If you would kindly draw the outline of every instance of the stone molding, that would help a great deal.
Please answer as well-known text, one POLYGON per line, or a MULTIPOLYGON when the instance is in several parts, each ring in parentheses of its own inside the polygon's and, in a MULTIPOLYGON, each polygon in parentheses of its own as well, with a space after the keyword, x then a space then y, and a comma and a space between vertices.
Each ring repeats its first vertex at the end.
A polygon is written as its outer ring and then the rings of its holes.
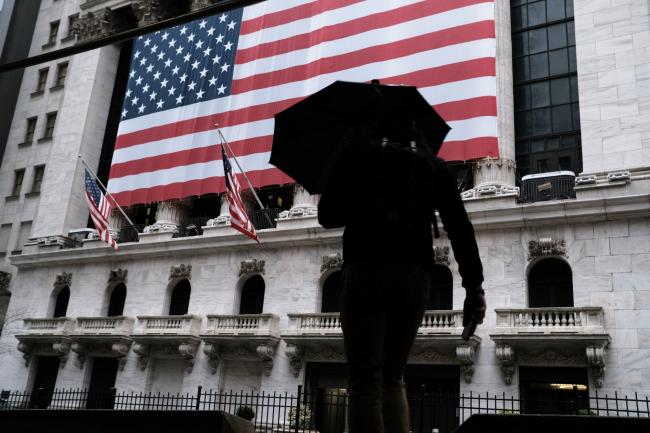
POLYGON ((600 345, 591 345, 586 347, 586 355, 588 363, 590 367, 592 378, 597 388, 601 388, 603 386, 605 366, 606 344, 600 345))
POLYGON ((434 264, 439 265, 450 266, 451 261, 449 257, 450 249, 448 246, 440 247, 434 245, 434 264))
POLYGON ((263 365, 264 371, 267 377, 270 376, 274 363, 275 347, 271 345, 267 344, 261 344, 256 347, 256 352, 258 356, 259 356, 261 360, 263 365))
POLYGON ((568 258, 565 240, 558 240, 551 238, 541 238, 537 241, 531 240, 528 246, 528 260, 531 261, 538 258, 548 256, 560 256, 568 258))
POLYGON ((208 358, 208 362, 212 374, 216 374, 220 362, 224 359, 258 359, 262 362, 264 371, 266 376, 270 376, 274 364, 275 348, 277 341, 273 342, 269 341, 256 344, 251 348, 244 344, 235 346, 216 343, 218 342, 208 342, 204 345, 203 352, 208 358))
POLYGON ((509 386, 512 382, 512 378, 514 374, 515 368, 515 353, 514 349, 511 345, 505 344, 498 344, 495 348, 496 356, 500 364, 501 370, 503 374, 505 383, 509 386))
POLYGON ((474 368, 475 350, 474 346, 467 344, 460 344, 456 346, 456 356, 461 368, 461 372, 464 378, 466 383, 471 383, 474 372, 474 368))
POLYGON ((240 277, 245 275, 252 274, 265 274, 265 261, 256 259, 250 259, 248 260, 241 261, 239 275, 240 277))
POLYGON ((70 32, 75 35, 78 43, 100 38, 108 36, 115 32, 115 27, 113 22, 114 14, 108 7, 94 12, 88 12, 84 15, 79 17, 75 22, 70 32))
POLYGON ((193 11, 199 10, 209 6, 212 4, 212 0, 191 0, 190 5, 190 10, 193 11))
POLYGON ((56 275, 54 284, 54 288, 61 288, 66 286, 70 287, 72 280, 72 273, 64 272, 61 273, 56 275))
POLYGON ((318 204, 318 196, 309 194, 301 185, 295 183, 294 188, 293 205, 289 210, 281 212, 278 217, 279 220, 285 220, 294 218, 309 217, 315 217, 318 213, 317 202, 318 204))
POLYGON ((119 371, 123 371, 126 363, 128 353, 132 343, 132 341, 125 339, 120 339, 120 341, 94 342, 73 342, 71 345, 71 350, 77 354, 77 365, 79 369, 82 369, 89 355, 96 353, 106 356, 117 358, 119 371))
POLYGON ((186 279, 190 280, 191 278, 192 265, 180 264, 179 265, 171 266, 170 271, 169 277, 169 281, 172 281, 176 279, 186 279))
POLYGON ((117 268, 109 271, 109 275, 108 282, 111 283, 122 283, 126 284, 127 282, 128 269, 117 268))
POLYGON ((222 358, 221 355, 218 344, 206 343, 203 348, 203 352, 208 358, 208 363, 210 367, 212 374, 216 374, 219 364, 222 358))
POLYGON ((176 200, 159 202, 156 209, 156 220, 154 224, 147 226, 143 229, 143 234, 169 232, 174 233, 178 233, 182 220, 187 212, 187 207, 181 202, 176 200))
POLYGON ((17 348, 23 355, 26 368, 29 366, 34 355, 38 353, 42 353, 55 356, 60 359, 60 369, 64 368, 68 358, 71 347, 70 339, 66 337, 59 337, 43 343, 23 341, 19 341, 17 348))
POLYGON ((338 270, 342 268, 343 264, 343 259, 341 253, 332 253, 327 255, 322 256, 321 273, 331 270, 338 270))
POLYGON ((474 176, 476 180, 476 186, 469 190, 465 191, 460 195, 464 199, 493 197, 516 196, 519 194, 519 188, 510 184, 515 178, 516 163, 509 159, 488 157, 476 161, 474 164, 474 176))
POLYGON ((133 344, 133 351, 138 357, 138 363, 142 372, 146 369, 153 354, 157 351, 164 355, 175 357, 179 357, 185 360, 187 365, 186 372, 191 373, 195 364, 196 354, 201 341, 198 340, 188 339, 178 342, 165 342, 157 343, 141 341, 133 344))

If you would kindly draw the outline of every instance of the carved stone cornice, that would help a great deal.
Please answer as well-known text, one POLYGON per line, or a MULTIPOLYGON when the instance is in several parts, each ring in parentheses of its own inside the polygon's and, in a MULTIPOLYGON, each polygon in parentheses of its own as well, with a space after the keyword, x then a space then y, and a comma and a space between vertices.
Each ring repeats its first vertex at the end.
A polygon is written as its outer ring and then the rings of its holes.
POLYGON ((170 271, 169 277, 169 281, 177 279, 191 279, 192 265, 180 264, 181 265, 171 266, 170 271))
POLYGON ((304 351, 301 347, 296 345, 288 344, 285 349, 285 353, 289 359, 290 364, 294 377, 298 377, 303 364, 304 351))
POLYGON ((587 360, 589 364, 591 372, 595 385, 599 388, 603 386, 604 375, 605 365, 606 345, 592 345, 586 347, 586 354, 587 360))
POLYGON ((500 363, 501 369, 504 376, 505 383, 509 386, 512 382, 512 378, 514 374, 515 354, 514 348, 510 345, 506 344, 498 344, 495 349, 496 356, 500 363))
POLYGON ((126 284, 127 283, 127 279, 128 269, 117 268, 115 269, 110 270, 109 275, 108 282, 111 283, 122 283, 126 284))
POLYGON ((270 376, 272 368, 273 368, 275 351, 275 347, 271 345, 267 344, 261 344, 257 346, 256 351, 257 354, 261 359, 266 376, 270 376))
POLYGON ((203 352, 208 358, 208 363, 210 367, 212 374, 216 374, 219 364, 222 358, 220 352, 219 348, 217 344, 206 343, 203 348, 203 352))
POLYGON ((12 276, 11 274, 6 272, 0 271, 0 297, 9 296, 11 295, 9 288, 11 282, 12 276))
POLYGON ((565 240, 556 240, 552 238, 541 238, 537 241, 531 240, 528 247, 528 260, 530 261, 540 257, 549 256, 560 256, 568 258, 565 240))
POLYGON ((211 0, 191 0, 190 5, 190 9, 191 11, 195 11, 209 6, 213 3, 212 2, 211 0))
POLYGON ((16 348, 23 354, 23 358, 25 362, 25 367, 29 366, 34 355, 39 354, 45 354, 59 357, 60 361, 60 368, 63 369, 67 361, 71 347, 71 341, 66 337, 56 337, 40 343, 37 341, 24 341, 20 340, 16 348))
POLYGON ((450 354, 439 351, 431 347, 427 347, 420 349, 414 349, 411 353, 409 357, 409 361, 413 362, 414 361, 418 362, 435 363, 443 364, 444 363, 451 363, 452 360, 450 354))
POLYGON ((72 278, 72 273, 64 272, 63 272, 55 276, 54 288, 58 288, 68 286, 68 288, 71 284, 72 278))
POLYGON ((442 247, 434 246, 434 260, 435 264, 440 265, 450 266, 450 260, 449 256, 450 248, 447 246, 442 247))
POLYGON ((265 270, 265 260, 250 259, 248 260, 241 261, 239 275, 240 277, 249 274, 264 274, 265 270))
POLYGON ((143 372, 147 367, 150 357, 151 348, 150 345, 143 343, 135 343, 133 346, 133 351, 138 357, 138 365, 143 372))
POLYGON ((163 19, 166 15, 164 6, 166 2, 159 0, 139 0, 132 3, 132 8, 138 20, 138 26, 145 26, 157 22, 163 19))
POLYGON ((141 370, 143 371, 147 368, 150 358, 156 353, 166 356, 173 357, 179 357, 185 360, 187 365, 186 369, 187 373, 191 373, 195 363, 196 355, 201 340, 190 338, 181 338, 178 340, 163 341, 155 342, 153 340, 145 341, 138 341, 133 344, 133 351, 138 357, 138 363, 141 370))
POLYGON ((116 17, 115 13, 108 8, 105 8, 94 12, 89 12, 84 15, 79 17, 72 26, 71 33, 75 35, 78 43, 100 38, 108 36, 118 31, 123 29, 117 24, 120 20, 116 17))
POLYGON ((475 349, 473 345, 467 344, 459 344, 456 348, 456 356, 459 362, 461 369, 463 375, 466 383, 471 383, 474 371, 475 349))
POLYGON ((335 270, 340 269, 343 265, 343 259, 341 253, 332 253, 322 257, 321 273, 325 272, 329 270, 335 270))
POLYGON ((71 350, 77 354, 77 366, 82 369, 89 355, 96 355, 107 356, 117 358, 119 371, 123 371, 132 341, 126 338, 108 339, 105 341, 98 340, 94 341, 75 341, 75 337, 72 337, 73 341, 71 345, 71 350))
POLYGON ((187 373, 191 373, 195 362, 196 355, 200 342, 196 341, 189 341, 178 345, 178 351, 179 355, 186 361, 187 365, 186 369, 187 373))

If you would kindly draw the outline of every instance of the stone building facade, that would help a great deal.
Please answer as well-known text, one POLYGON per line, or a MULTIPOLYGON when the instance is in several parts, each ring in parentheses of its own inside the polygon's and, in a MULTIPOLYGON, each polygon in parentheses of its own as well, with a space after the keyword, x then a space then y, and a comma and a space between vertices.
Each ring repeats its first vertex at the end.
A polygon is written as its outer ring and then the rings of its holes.
MULTIPOLYGON (((476 336, 467 342, 460 339, 464 292, 448 240, 444 235, 435 242, 442 292, 450 299, 427 312, 413 351, 407 380, 453 392, 529 393, 536 376, 543 382, 576 384, 589 391, 650 395, 650 14, 647 0, 496 0, 495 7, 497 34, 497 88, 500 158, 473 162, 474 187, 462 193, 476 233, 484 268, 488 313, 476 336), (562 47, 568 54, 569 69, 550 78, 571 82, 573 126, 567 134, 535 134, 536 86, 557 83, 521 75, 521 58, 532 68, 541 52, 553 68, 551 47, 534 48, 536 30, 549 35, 554 24, 567 29, 562 47), (563 177, 573 167, 569 197, 523 201, 524 173, 544 180, 537 192, 557 187, 553 176, 563 177), (571 154, 556 153, 553 142, 569 136, 571 154), (519 144, 532 146, 542 141, 544 159, 530 150, 518 151, 519 144), (546 177, 538 168, 554 162, 559 169, 546 177), (523 127, 529 112, 533 130, 528 135, 523 127)), ((213 389, 293 392, 298 385, 343 389, 345 383, 339 314, 331 310, 331 291, 341 264, 341 230, 325 230, 318 225, 314 207, 318 200, 296 186, 292 206, 278 218, 277 227, 261 230, 259 246, 229 227, 224 212, 198 236, 174 236, 174 225, 180 226, 178 204, 161 204, 155 221, 172 224, 140 235, 139 242, 124 242, 117 253, 98 240, 70 241, 69 231, 87 226, 88 212, 83 199, 81 153, 92 167, 98 165, 120 58, 120 46, 109 46, 26 69, 0 170, 1 219, 0 248, 0 286, 12 293, 7 316, 19 319, 6 322, 0 341, 0 389, 32 389, 49 364, 49 384, 61 388, 91 387, 98 366, 108 366, 118 391, 193 392, 199 385, 213 389), (44 68, 50 68, 45 89, 35 91, 44 68), (26 129, 35 117, 35 131, 26 141, 26 129), (16 191, 18 171, 24 170, 16 191), (57 79, 67 64, 62 82, 57 79)), ((134 16, 142 22, 151 19, 151 2, 43 0, 29 55, 76 43, 69 26, 107 32, 92 17, 133 3, 134 16)))

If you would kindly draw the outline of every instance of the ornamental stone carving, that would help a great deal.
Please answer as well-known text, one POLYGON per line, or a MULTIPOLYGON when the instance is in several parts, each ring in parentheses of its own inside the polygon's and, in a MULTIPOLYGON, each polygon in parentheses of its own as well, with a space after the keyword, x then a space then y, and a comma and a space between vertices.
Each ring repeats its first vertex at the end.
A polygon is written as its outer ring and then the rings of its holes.
POLYGON ((289 344, 285 349, 285 353, 289 359, 290 364, 294 377, 298 377, 303 363, 304 353, 303 349, 299 346, 289 344))
POLYGON ((213 3, 209 0, 191 0, 190 7, 191 11, 195 11, 209 6, 213 3))
POLYGON ((509 345, 505 344, 501 344, 496 346, 496 356, 500 363, 505 382, 509 385, 512 383, 512 378, 514 374, 515 352, 513 347, 509 345))
POLYGON ((519 188, 514 186, 516 163, 510 159, 486 157, 475 162, 474 166, 475 188, 462 192, 461 197, 465 199, 472 198, 515 196, 519 194, 519 188))
POLYGON ((528 249, 528 260, 530 261, 537 258, 547 256, 561 256, 568 258, 566 250, 566 245, 564 240, 557 240, 550 238, 541 238, 537 241, 530 241, 528 249))
POLYGON ((122 283, 126 284, 128 271, 127 269, 116 268, 111 270, 110 269, 108 282, 111 283, 122 283))
POLYGON ((475 348, 471 345, 467 344, 461 344, 456 347, 456 356, 460 364, 462 374, 463 374, 466 383, 471 383, 474 371, 475 348))
POLYGON ((537 365, 541 364, 556 365, 584 365, 584 355, 578 352, 568 351, 563 351, 547 348, 548 349, 535 351, 533 350, 521 351, 517 356, 518 362, 522 364, 533 364, 537 365))
POLYGON ((451 357, 447 354, 436 350, 430 347, 425 348, 420 350, 414 350, 410 355, 410 361, 416 361, 430 363, 451 363, 451 357))
POLYGON ((60 361, 60 368, 63 369, 67 361, 71 347, 71 343, 68 338, 62 337, 53 342, 49 342, 42 344, 24 341, 19 341, 17 348, 23 355, 26 367, 30 365, 31 361, 36 353, 40 354, 45 353, 59 357, 60 361))
POLYGON ((300 185, 296 183, 294 190, 293 205, 290 210, 284 211, 279 214, 278 219, 283 220, 294 218, 313 216, 317 216, 318 212, 317 204, 318 202, 318 195, 311 195, 300 185))
POLYGON ((9 288, 11 281, 12 275, 9 273, 0 271, 0 297, 9 296, 11 295, 9 288))
POLYGON ((266 344, 261 344, 257 346, 256 351, 257 354, 261 359, 266 376, 270 376, 273 366, 273 362, 275 353, 275 349, 273 346, 266 344))
POLYGON ((440 265, 450 266, 450 260, 449 256, 450 248, 447 246, 442 247, 434 246, 434 260, 435 264, 440 265))
POLYGON ((340 269, 343 265, 343 259, 341 253, 333 253, 323 256, 322 258, 321 273, 330 270, 335 270, 340 269))
POLYGON ((586 347, 586 354, 587 358, 595 385, 599 388, 603 386, 605 363, 606 345, 593 345, 586 347))
POLYGON ((216 374, 219 364, 221 360, 221 356, 220 351, 218 345, 214 344, 206 343, 204 346, 203 351, 206 356, 208 356, 208 363, 210 367, 212 374, 216 374))
POLYGON ((22 354, 23 352, 23 357, 25 366, 28 367, 30 364, 33 357, 33 345, 29 343, 22 341, 20 341, 17 346, 17 348, 22 354))
POLYGON ((264 274, 265 270, 265 260, 249 259, 250 260, 245 260, 240 263, 240 270, 239 275, 240 277, 244 275, 251 274, 264 274))
POLYGON ((170 270, 169 281, 177 279, 191 279, 192 265, 179 264, 181 265, 171 266, 170 270))
POLYGON ((132 3, 132 7, 135 14, 138 19, 138 25, 143 26, 158 22, 166 17, 165 8, 165 1, 161 0, 139 0, 132 3))
POLYGON ((73 343, 71 346, 71 350, 76 353, 77 357, 77 362, 76 362, 78 369, 82 369, 87 359, 90 349, 87 345, 80 343, 73 343))
POLYGON ((95 12, 90 12, 78 18, 73 25, 71 31, 76 37, 78 42, 83 42, 108 36, 116 30, 113 22, 114 14, 109 8, 105 8, 95 12))
MULTIPOLYGON (((88 357, 92 353, 100 353, 105 357, 107 350, 106 344, 100 343, 91 344, 89 343, 73 342, 70 347, 72 351, 76 353, 77 357, 77 366, 82 369, 88 357)), ((119 371, 123 371, 131 344, 131 341, 123 341, 119 342, 108 343, 108 355, 117 358, 119 371)))
POLYGON ((60 287, 69 286, 71 285, 72 277, 72 273, 64 272, 61 273, 57 275, 56 276, 54 286, 56 288, 60 287))
POLYGON ((199 342, 194 342, 190 342, 182 343, 178 345, 178 352, 182 358, 186 361, 187 365, 186 369, 187 373, 191 373, 194 365, 199 342))
POLYGON ((150 350, 151 350, 150 346, 145 344, 139 343, 135 343, 133 346, 133 351, 138 357, 138 364, 141 371, 144 371, 147 367, 149 361, 150 355, 150 350))

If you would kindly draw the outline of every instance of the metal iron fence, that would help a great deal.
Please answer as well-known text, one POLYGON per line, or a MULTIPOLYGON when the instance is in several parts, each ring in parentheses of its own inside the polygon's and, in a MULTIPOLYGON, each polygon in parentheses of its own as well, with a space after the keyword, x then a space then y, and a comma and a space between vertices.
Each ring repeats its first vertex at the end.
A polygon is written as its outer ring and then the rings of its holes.
POLYGON ((257 230, 267 229, 272 228, 276 228, 277 223, 277 219, 282 211, 282 209, 276 208, 267 208, 263 209, 254 210, 251 214, 251 220, 254 227, 257 230))
MULTIPOLYGON (((348 398, 346 390, 324 389, 305 391, 300 386, 295 394, 275 392, 248 393, 204 390, 200 385, 195 393, 181 393, 177 394, 122 392, 111 389, 106 392, 92 392, 76 389, 47 391, 41 388, 32 392, 0 391, 0 409, 85 409, 142 410, 218 410, 244 417, 250 417, 258 432, 268 433, 317 431, 321 433, 342 433, 347 430, 346 423, 348 398)), ((650 417, 650 401, 648 397, 611 395, 594 393, 590 395, 575 393, 573 397, 565 399, 537 400, 520 399, 513 396, 474 393, 455 395, 424 391, 409 395, 411 431, 419 433, 437 431, 441 433, 451 432, 473 414, 501 414, 514 416, 520 414, 564 414, 625 417, 650 417)))
POLYGON ((182 219, 178 231, 173 236, 174 238, 181 237, 201 236, 203 233, 202 227, 207 225, 207 221, 211 218, 209 217, 197 217, 193 218, 188 218, 182 219))

